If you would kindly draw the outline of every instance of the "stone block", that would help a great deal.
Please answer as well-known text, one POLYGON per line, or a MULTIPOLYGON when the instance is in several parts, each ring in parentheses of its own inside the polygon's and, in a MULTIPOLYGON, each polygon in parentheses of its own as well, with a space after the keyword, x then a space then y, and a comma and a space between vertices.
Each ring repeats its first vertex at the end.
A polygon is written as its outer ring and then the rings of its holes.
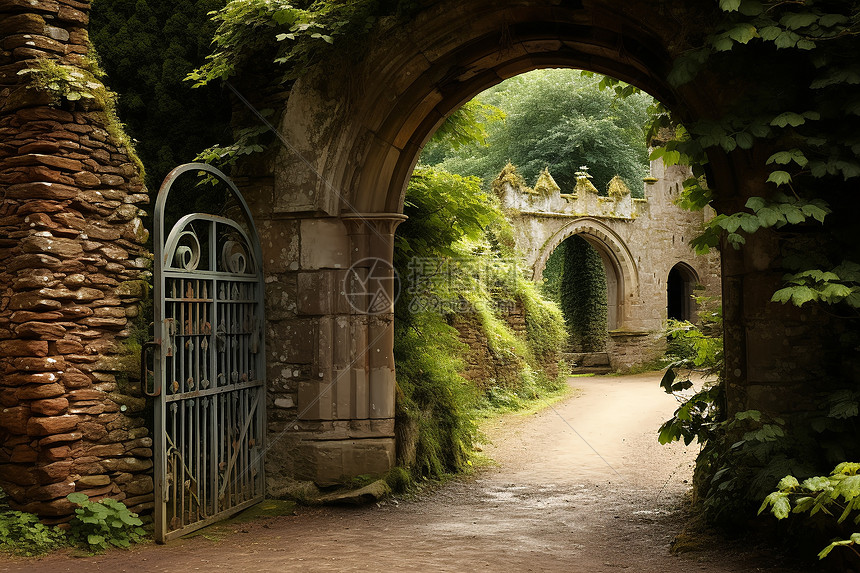
POLYGON ((39 446, 45 448, 57 444, 77 441, 82 439, 83 435, 81 432, 71 432, 63 434, 56 434, 39 440, 39 446))
POLYGON ((125 449, 123 445, 118 443, 95 445, 88 448, 86 450, 87 455, 98 457, 117 457, 122 455, 125 453, 125 449))
POLYGON ((300 263, 303 270, 330 268, 347 269, 350 265, 349 241, 344 224, 336 219, 302 219, 300 228, 301 246, 300 263))
POLYGON ((59 498, 63 498, 67 495, 75 492, 75 483, 70 481, 63 481, 47 485, 32 487, 27 490, 26 495, 28 500, 41 501, 45 501, 59 498))
POLYGON ((124 458, 103 460, 99 463, 109 471, 119 471, 135 473, 146 471, 152 467, 152 461, 148 459, 144 459, 129 457, 124 458))
POLYGON ((84 438, 91 441, 99 441, 107 436, 108 432, 104 425, 97 422, 82 422, 78 424, 78 428, 82 433, 84 438))
POLYGON ((135 477, 123 486, 122 489, 128 496, 140 496, 152 493, 154 489, 153 477, 146 475, 140 475, 135 477))
POLYGON ((34 469, 33 473, 39 483, 44 484, 54 483, 65 480, 69 477, 72 469, 73 462, 69 461, 60 461, 45 465, 34 469))
POLYGON ((13 357, 46 357, 48 354, 48 343, 44 341, 26 340, 5 340, 0 343, 0 356, 13 357))
POLYGON ((318 330, 317 319, 295 319, 275 322, 267 324, 267 344, 266 348, 270 361, 275 362, 299 364, 312 362, 316 353, 315 349, 318 338, 318 330))
POLYGON ((53 447, 42 448, 41 453, 42 458, 47 461, 58 461, 65 460, 71 457, 72 451, 70 447, 65 445, 53 447))
POLYGON ((37 400, 30 403, 30 406, 33 413, 39 414, 45 416, 52 416, 61 414, 67 410, 69 403, 66 398, 59 397, 57 398, 37 400))
POLYGON ((30 411, 28 407, 24 406, 19 406, 0 410, 0 426, 8 432, 12 434, 27 434, 27 424, 30 417, 30 411))
POLYGON ((266 274, 281 273, 298 270, 300 257, 299 250, 299 221, 279 220, 265 220, 258 223, 258 229, 263 260, 263 266, 266 274))
POLYGON ((384 438, 382 439, 352 440, 340 440, 317 442, 304 442, 297 449, 296 465, 298 478, 314 481, 318 486, 328 486, 346 483, 350 478, 360 475, 382 475, 392 468, 395 460, 394 438, 384 438))
POLYGON ((78 415, 63 415, 61 416, 35 417, 30 418, 27 424, 27 434, 33 436, 43 436, 66 433, 76 428, 80 419, 78 415))
POLYGON ((22 486, 32 486, 38 483, 30 464, 4 464, 0 466, 0 480, 22 486))
POLYGON ((309 381, 305 382, 300 382, 298 388, 298 407, 302 420, 329 420, 333 418, 332 405, 332 390, 329 383, 321 381, 309 381))
POLYGON ((19 400, 35 400, 42 401, 46 399, 60 397, 66 392, 62 385, 55 383, 51 384, 30 385, 19 388, 16 393, 19 400))
POLYGON ((80 490, 95 487, 105 486, 111 483, 110 477, 107 475, 89 475, 79 477, 76 481, 76 488, 80 490))
POLYGON ((54 357, 44 357, 36 358, 26 357, 13 359, 12 366, 17 370, 27 372, 49 372, 60 371, 65 368, 65 360, 60 356, 54 357))
POLYGON ((9 461, 16 463, 31 463, 37 461, 38 457, 38 452, 29 446, 22 444, 13 448, 9 461))
POLYGON ((369 417, 377 419, 394 418, 395 391, 395 375, 394 371, 388 368, 373 368, 369 373, 369 386, 370 394, 369 417))

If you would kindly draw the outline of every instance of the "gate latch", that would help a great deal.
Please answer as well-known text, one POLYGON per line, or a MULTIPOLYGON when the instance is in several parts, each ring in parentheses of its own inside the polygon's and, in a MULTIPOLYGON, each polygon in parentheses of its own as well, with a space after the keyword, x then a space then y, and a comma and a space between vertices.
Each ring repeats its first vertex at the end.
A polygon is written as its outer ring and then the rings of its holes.
POLYGON ((154 371, 149 369, 148 365, 151 354, 150 349, 161 348, 161 340, 152 340, 144 343, 141 348, 140 365, 140 378, 141 392, 148 397, 156 397, 160 395, 161 391, 154 371), (152 376, 152 390, 149 389, 149 380, 152 376))

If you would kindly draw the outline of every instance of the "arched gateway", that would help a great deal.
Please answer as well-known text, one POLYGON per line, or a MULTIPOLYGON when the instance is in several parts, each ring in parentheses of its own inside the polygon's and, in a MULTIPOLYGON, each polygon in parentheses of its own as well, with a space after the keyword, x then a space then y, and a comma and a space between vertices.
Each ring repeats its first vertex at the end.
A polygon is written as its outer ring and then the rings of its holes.
MULTIPOLYGON (((394 409, 393 312, 363 314, 347 303, 345 276, 371 272, 367 260, 391 261, 395 228, 402 218, 404 191, 422 147, 449 114, 478 93, 510 77, 536 68, 559 67, 581 68, 607 74, 643 88, 688 120, 710 116, 719 106, 719 91, 710 88, 706 75, 678 90, 665 81, 673 60, 684 46, 685 35, 703 27, 714 7, 710 2, 669 3, 647 0, 620 3, 607 0, 503 2, 495 0, 453 1, 425 2, 411 22, 378 33, 367 56, 344 73, 332 73, 330 68, 298 81, 292 89, 280 129, 292 149, 283 149, 270 170, 242 185, 260 230, 267 287, 269 390, 270 400, 268 477, 273 494, 288 480, 299 478, 329 485, 349 476, 386 471, 394 462, 394 409)), ((766 377, 748 380, 747 369, 761 371, 768 359, 756 361, 747 355, 747 331, 740 327, 727 334, 728 388, 731 409, 753 407, 757 401, 750 387, 768 383, 766 377)), ((743 196, 762 192, 736 183, 765 180, 749 172, 751 163, 718 153, 711 157, 712 181, 721 191, 720 202, 744 204, 743 196)), ((753 272, 737 252, 723 254, 733 274, 723 287, 728 312, 759 312, 738 303, 743 290, 752 286, 772 291, 772 279, 753 272)), ((627 312, 627 296, 635 290, 636 274, 627 270, 630 255, 598 240, 599 227, 581 231, 605 246, 604 254, 618 266, 618 290, 625 297, 621 312, 627 312)), ((772 320, 765 310, 756 324, 772 320)), ((758 248, 754 237, 745 249, 758 248)))

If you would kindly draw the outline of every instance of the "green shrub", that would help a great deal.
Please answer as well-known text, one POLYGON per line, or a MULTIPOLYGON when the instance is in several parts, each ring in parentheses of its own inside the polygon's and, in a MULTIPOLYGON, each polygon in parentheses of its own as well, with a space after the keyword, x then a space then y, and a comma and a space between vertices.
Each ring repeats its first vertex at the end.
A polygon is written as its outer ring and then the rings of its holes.
POLYGON ((36 515, 22 512, 9 510, 0 512, 0 551, 22 556, 34 556, 43 554, 66 544, 66 538, 64 534, 59 528, 47 526, 41 523, 36 515))
POLYGON ((76 517, 71 521, 69 533, 71 540, 75 543, 81 545, 94 552, 102 552, 112 545, 118 547, 127 547, 132 543, 137 543, 144 540, 146 534, 142 527, 142 521, 121 502, 108 498, 95 502, 89 501, 88 496, 82 493, 72 493, 67 496, 68 500, 80 506, 75 511, 76 517))

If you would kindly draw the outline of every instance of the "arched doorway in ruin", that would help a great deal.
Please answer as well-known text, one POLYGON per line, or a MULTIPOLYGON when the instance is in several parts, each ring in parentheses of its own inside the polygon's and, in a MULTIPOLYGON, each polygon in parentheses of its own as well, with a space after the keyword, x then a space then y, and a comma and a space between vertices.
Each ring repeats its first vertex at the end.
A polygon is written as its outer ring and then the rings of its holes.
POLYGON ((667 318, 672 320, 687 321, 694 321, 696 305, 693 296, 694 289, 699 281, 696 271, 689 265, 683 262, 679 262, 673 266, 668 275, 666 283, 667 297, 667 318))
POLYGON ((607 289, 607 326, 610 331, 624 327, 627 301, 637 299, 639 292, 638 270, 629 249, 622 239, 602 222, 592 218, 576 219, 553 235, 544 245, 533 268, 533 276, 536 281, 541 280, 547 261, 553 252, 568 238, 575 235, 580 236, 592 246, 601 257, 606 275, 607 289))

